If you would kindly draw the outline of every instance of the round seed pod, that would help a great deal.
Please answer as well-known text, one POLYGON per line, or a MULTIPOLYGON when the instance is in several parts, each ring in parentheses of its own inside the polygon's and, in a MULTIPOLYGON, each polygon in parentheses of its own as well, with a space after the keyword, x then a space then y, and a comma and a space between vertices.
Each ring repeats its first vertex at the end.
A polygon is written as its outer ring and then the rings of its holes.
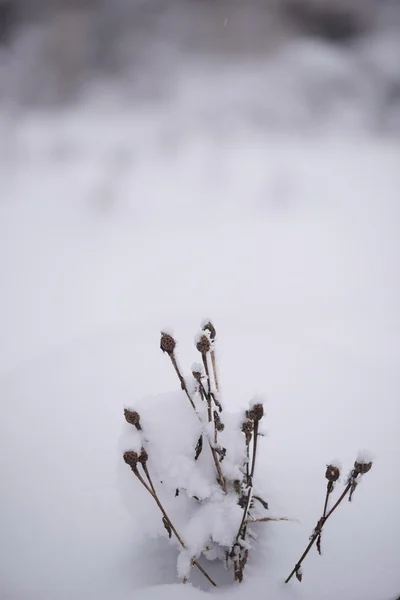
POLYGON ((138 459, 141 464, 145 464, 146 463, 148 459, 148 455, 145 449, 142 446, 141 451, 141 452, 138 459))
POLYGON ((176 342, 174 338, 169 334, 162 332, 161 333, 160 347, 163 352, 166 352, 171 355, 174 351, 176 344, 176 342))
POLYGON ((140 422, 140 415, 136 411, 132 411, 129 409, 124 408, 124 415, 126 420, 129 424, 134 425, 137 429, 141 429, 140 422))
POLYGON ((359 474, 365 474, 371 470, 372 466, 372 462, 361 462, 355 461, 354 466, 355 471, 359 474))
POLYGON ((263 405, 259 403, 252 406, 252 407, 248 412, 248 418, 254 421, 259 421, 263 418, 264 414, 264 410, 263 405))
POLYGON ((201 365, 196 364, 192 366, 192 374, 195 380, 199 382, 201 381, 202 375, 202 370, 201 365))
POLYGON ((196 344, 196 347, 198 351, 202 354, 206 354, 210 349, 210 342, 209 338, 205 335, 201 335, 196 344))
POLYGON ((254 423, 250 420, 247 420, 242 423, 241 431, 245 434, 246 442, 248 444, 250 443, 254 427, 254 423))
POLYGON ((133 451, 126 451, 123 456, 125 463, 129 465, 133 470, 137 467, 137 463, 139 458, 137 453, 133 451))
POLYGON ((203 325, 203 329, 204 331, 207 330, 209 331, 211 340, 214 340, 216 336, 216 332, 215 328, 211 322, 212 321, 209 321, 203 325))
POLYGON ((340 475, 340 471, 338 467, 331 465, 327 465, 327 467, 325 475, 326 479, 331 482, 336 482, 338 479, 340 475))
POLYGON ((247 420, 242 423, 242 427, 241 428, 243 433, 252 433, 254 426, 252 421, 248 420, 247 420))

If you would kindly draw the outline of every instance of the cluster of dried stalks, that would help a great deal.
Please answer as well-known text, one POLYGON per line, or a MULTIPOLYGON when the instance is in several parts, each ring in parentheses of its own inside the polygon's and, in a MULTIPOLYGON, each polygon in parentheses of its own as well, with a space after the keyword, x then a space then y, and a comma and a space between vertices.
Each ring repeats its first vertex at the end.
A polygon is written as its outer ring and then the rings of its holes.
MULTIPOLYGON (((230 546, 224 549, 227 568, 232 568, 235 582, 242 582, 250 548, 249 539, 253 537, 249 527, 252 523, 286 520, 267 517, 258 518, 251 513, 256 504, 268 510, 268 504, 264 499, 254 493, 254 479, 256 464, 260 422, 264 416, 264 408, 262 403, 257 402, 250 405, 243 418, 241 429, 245 451, 245 459, 240 469, 242 476, 241 480, 232 480, 224 475, 222 466, 227 450, 219 442, 219 433, 225 430, 223 407, 219 397, 219 388, 215 350, 216 330, 211 322, 206 322, 196 340, 196 347, 201 356, 202 362, 191 367, 194 386, 190 386, 183 375, 176 356, 176 340, 170 333, 161 332, 160 348, 169 358, 180 383, 180 385, 202 426, 201 434, 192 450, 194 462, 198 460, 205 447, 209 448, 210 456, 215 468, 215 479, 223 494, 236 494, 237 502, 243 512, 236 534, 230 546), (206 423, 196 406, 195 397, 200 397, 207 419, 206 423)), ((298 581, 302 582, 302 564, 314 544, 321 555, 321 540, 324 525, 346 497, 351 501, 360 476, 366 474, 372 468, 372 462, 358 457, 346 481, 344 489, 337 501, 329 509, 329 501, 340 476, 340 468, 334 464, 328 464, 326 471, 327 486, 323 512, 315 527, 305 550, 287 578, 287 584, 295 574, 298 581)), ((182 536, 175 527, 160 500, 148 467, 148 454, 143 446, 141 452, 131 451, 125 452, 123 458, 139 481, 156 503, 162 514, 162 522, 170 538, 174 536, 182 548, 187 550, 187 546, 182 536)), ((142 428, 140 416, 136 411, 125 409, 125 420, 141 432, 142 428)), ((190 562, 191 566, 196 566, 213 586, 217 584, 198 561, 199 556, 192 556, 190 562)), ((178 488, 175 495, 179 495, 178 488)))
MULTIPOLYGON (((205 447, 209 448, 210 456, 215 468, 215 478, 223 494, 236 493, 238 505, 244 510, 235 538, 230 548, 225 549, 226 566, 233 568, 235 581, 241 582, 248 557, 249 545, 246 540, 249 535, 249 523, 273 520, 268 518, 262 519, 253 518, 251 512, 256 501, 267 510, 269 505, 259 496, 253 494, 253 483, 256 464, 259 424, 264 415, 264 409, 261 403, 252 404, 244 416, 241 428, 247 456, 241 470, 243 476, 241 480, 231 480, 225 476, 221 465, 228 451, 219 442, 219 433, 225 429, 223 418, 223 407, 219 398, 219 386, 215 351, 216 331, 212 323, 208 322, 203 325, 201 333, 196 340, 196 347, 201 356, 202 362, 192 367, 195 394, 199 396, 206 409, 207 423, 203 423, 203 418, 196 406, 193 391, 189 387, 183 375, 175 353, 176 341, 173 336, 165 332, 161 332, 160 348, 169 358, 180 383, 180 385, 202 426, 202 432, 193 451, 193 460, 197 461, 205 447)), ((148 455, 143 447, 141 453, 130 451, 124 453, 124 460, 131 468, 134 474, 157 504, 162 514, 162 522, 170 537, 175 536, 182 548, 187 549, 186 544, 172 522, 160 500, 148 469, 148 455)), ((125 409, 125 420, 141 431, 140 415, 134 411, 125 409)), ((191 564, 199 569, 212 585, 216 586, 215 582, 198 562, 198 557, 192 557, 191 564)))

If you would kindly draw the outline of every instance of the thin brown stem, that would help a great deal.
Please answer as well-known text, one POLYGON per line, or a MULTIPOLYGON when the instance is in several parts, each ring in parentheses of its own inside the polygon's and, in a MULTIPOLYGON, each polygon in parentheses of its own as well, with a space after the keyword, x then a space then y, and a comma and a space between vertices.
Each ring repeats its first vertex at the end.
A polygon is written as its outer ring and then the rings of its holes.
MULTIPOLYGON (((169 526, 171 530, 174 534, 180 545, 185 549, 188 549, 181 537, 171 521, 162 504, 158 497, 150 475, 148 470, 146 464, 142 465, 149 482, 150 488, 146 483, 142 476, 140 474, 137 468, 132 469, 135 475, 150 494, 153 498, 163 515, 169 526)), ((195 558, 191 559, 192 564, 196 566, 200 571, 214 587, 217 587, 215 582, 213 580, 195 558)))
MULTIPOLYGON (((330 495, 333 490, 334 486, 332 481, 328 481, 325 499, 323 512, 322 517, 325 518, 326 516, 329 498, 330 495)), ((321 543, 322 531, 318 536, 316 543, 318 552, 321 556, 321 543)))
POLYGON ((251 439, 252 438, 248 437, 246 439, 246 459, 247 457, 246 466, 246 484, 249 485, 250 481, 250 472, 249 468, 250 458, 250 445, 251 439))
MULTIPOLYGON (((200 422, 202 422, 201 418, 196 409, 195 405, 191 396, 189 392, 184 378, 181 373, 174 353, 169 353, 169 357, 180 382, 182 390, 184 391, 186 395, 200 422)), ((217 473, 217 480, 220 485, 225 492, 226 488, 225 480, 223 476, 215 450, 212 445, 208 439, 217 473)), ((208 378, 209 395, 206 393, 203 385, 200 381, 200 386, 202 387, 204 392, 207 399, 208 409, 210 411, 209 405, 211 400, 208 399, 211 398, 211 389, 209 377, 208 378)), ((207 374, 208 372, 208 365, 207 367, 207 374)), ((211 414, 211 420, 212 418, 212 412, 211 414)))
MULTIPOLYGON (((208 417, 208 421, 209 423, 213 422, 214 426, 214 439, 215 445, 217 442, 217 432, 214 419, 213 421, 212 405, 213 395, 211 391, 211 385, 207 357, 207 353, 202 353, 202 358, 205 371, 207 379, 207 390, 205 389, 203 384, 200 381, 200 388, 201 392, 205 395, 207 401, 208 417)), ((216 451, 209 440, 210 447, 213 459, 218 475, 217 479, 223 490, 226 491, 226 484, 225 479, 223 475, 216 451)))
POLYGON ((181 386, 182 390, 185 392, 188 399, 192 407, 195 411, 197 413, 195 405, 192 398, 189 393, 185 380, 180 371, 175 355, 172 353, 170 354, 169 354, 172 364, 179 379, 181 386))
POLYGON ((216 349, 212 348, 210 353, 214 379, 215 387, 216 391, 219 392, 219 384, 217 371, 216 364, 216 359, 215 350, 216 349))
POLYGON ((142 466, 153 493, 154 494, 156 495, 156 491, 149 473, 146 463, 143 463, 142 466))
POLYGON ((253 486, 253 480, 255 468, 256 460, 257 447, 258 429, 258 421, 254 421, 254 426, 253 449, 252 458, 252 462, 250 474, 248 480, 248 493, 246 502, 241 523, 236 537, 236 542, 241 535, 245 534, 246 530, 246 522, 248 513, 250 506, 252 496, 253 486))
POLYGON ((287 584, 293 576, 300 568, 302 563, 319 536, 321 535, 323 527, 328 519, 333 513, 349 492, 351 488, 353 479, 357 478, 357 474, 352 473, 352 474, 343 492, 328 513, 319 520, 310 539, 310 541, 305 550, 296 564, 294 568, 288 577, 285 581, 287 584))
POLYGON ((202 353, 202 357, 203 363, 204 366, 207 379, 208 393, 209 398, 211 395, 211 384, 209 372, 207 357, 207 355, 206 353, 202 353))

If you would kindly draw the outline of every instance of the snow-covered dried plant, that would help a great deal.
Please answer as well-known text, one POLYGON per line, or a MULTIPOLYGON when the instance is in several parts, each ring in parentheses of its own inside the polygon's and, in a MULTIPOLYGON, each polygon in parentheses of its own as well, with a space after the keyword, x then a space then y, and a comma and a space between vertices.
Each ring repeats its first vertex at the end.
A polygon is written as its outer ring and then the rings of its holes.
POLYGON ((337 461, 333 461, 327 466, 325 476, 328 481, 323 512, 310 537, 308 545, 286 580, 287 584, 295 574, 297 580, 301 582, 303 577, 302 564, 304 560, 315 543, 320 556, 322 554, 321 545, 322 530, 326 522, 345 498, 348 496, 348 500, 351 502, 360 478, 371 470, 373 462, 369 454, 365 452, 360 452, 346 480, 346 484, 342 493, 332 507, 328 510, 329 499, 340 476, 340 465, 337 461))
POLYGON ((265 516, 268 505, 258 492, 255 474, 260 422, 264 416, 264 408, 261 399, 253 398, 244 414, 234 414, 225 409, 220 398, 216 356, 216 329, 210 321, 205 321, 195 340, 196 348, 202 360, 192 365, 190 377, 184 377, 176 355, 176 340, 170 332, 161 332, 160 348, 168 357, 179 380, 181 391, 176 394, 167 409, 168 423, 162 420, 157 424, 158 408, 143 419, 136 409, 125 408, 125 418, 130 427, 130 441, 125 444, 124 460, 161 511, 163 525, 170 539, 174 540, 180 548, 177 567, 179 578, 185 582, 188 578, 192 567, 199 569, 212 585, 217 585, 198 560, 220 560, 231 573, 234 580, 241 583, 252 543, 257 537, 253 527, 255 523, 276 520, 265 516), (169 434, 169 426, 173 420, 177 421, 173 438, 169 434))

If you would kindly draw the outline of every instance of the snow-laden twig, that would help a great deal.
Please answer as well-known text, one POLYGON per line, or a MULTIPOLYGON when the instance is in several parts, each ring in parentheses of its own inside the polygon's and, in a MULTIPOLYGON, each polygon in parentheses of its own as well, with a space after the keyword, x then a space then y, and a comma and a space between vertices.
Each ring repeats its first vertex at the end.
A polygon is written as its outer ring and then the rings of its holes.
MULTIPOLYGON (((140 482, 152 497, 158 506, 163 516, 163 523, 170 537, 173 533, 181 546, 187 551, 187 547, 182 538, 176 529, 168 515, 158 496, 150 475, 147 465, 148 456, 146 451, 142 448, 140 455, 132 451, 124 452, 124 461, 131 467, 132 471, 140 482), (138 462, 142 466, 148 481, 148 485, 138 470, 138 462)), ((213 580, 195 558, 191 558, 191 563, 196 566, 212 585, 216 588, 216 584, 213 580)))
POLYGON ((369 472, 372 466, 372 461, 366 462, 362 459, 358 458, 355 462, 352 470, 349 476, 344 490, 331 509, 326 513, 329 493, 331 493, 329 483, 335 484, 340 474, 339 468, 334 465, 328 465, 325 477, 328 479, 327 493, 324 508, 324 512, 317 524, 312 534, 308 545, 298 561, 295 565, 292 571, 285 581, 287 584, 295 574, 300 583, 303 575, 301 565, 314 544, 320 540, 324 525, 347 495, 349 495, 349 501, 351 501, 354 491, 357 485, 357 479, 359 476, 369 472))

